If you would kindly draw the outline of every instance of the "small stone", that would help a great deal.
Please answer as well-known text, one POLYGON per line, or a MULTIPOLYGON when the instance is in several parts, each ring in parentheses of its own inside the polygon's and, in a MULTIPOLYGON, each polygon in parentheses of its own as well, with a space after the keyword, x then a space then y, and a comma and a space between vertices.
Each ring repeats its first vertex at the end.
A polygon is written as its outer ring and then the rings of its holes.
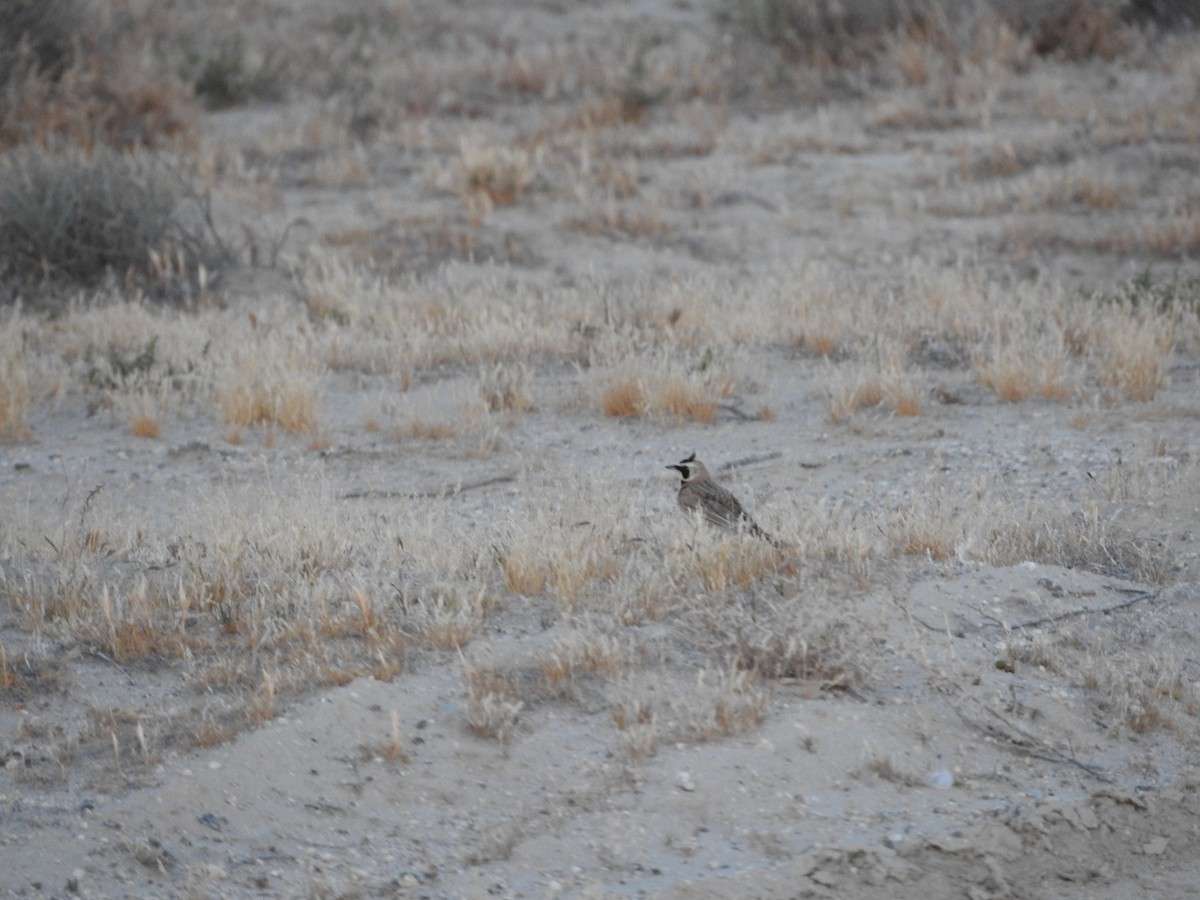
POLYGON ((677 774, 676 783, 679 788, 686 792, 691 792, 695 791, 696 787, 694 780, 690 772, 682 771, 677 774))
POLYGON ((1144 855, 1155 856, 1160 856, 1166 851, 1169 842, 1166 837, 1159 836, 1150 841, 1142 847, 1144 855))
POLYGON ((938 789, 948 789, 954 787, 954 777, 952 772, 948 769, 943 768, 932 772, 929 777, 929 783, 931 787, 938 789))

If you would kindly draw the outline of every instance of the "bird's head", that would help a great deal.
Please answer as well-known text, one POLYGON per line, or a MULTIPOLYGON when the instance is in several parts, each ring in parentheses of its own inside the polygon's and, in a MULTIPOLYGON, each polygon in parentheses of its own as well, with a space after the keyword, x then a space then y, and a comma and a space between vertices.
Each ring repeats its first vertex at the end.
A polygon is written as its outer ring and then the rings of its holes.
POLYGON ((678 471, 682 478, 682 482, 686 483, 693 480, 697 480, 709 476, 704 464, 697 460, 694 451, 690 456, 676 464, 665 467, 671 469, 678 471))

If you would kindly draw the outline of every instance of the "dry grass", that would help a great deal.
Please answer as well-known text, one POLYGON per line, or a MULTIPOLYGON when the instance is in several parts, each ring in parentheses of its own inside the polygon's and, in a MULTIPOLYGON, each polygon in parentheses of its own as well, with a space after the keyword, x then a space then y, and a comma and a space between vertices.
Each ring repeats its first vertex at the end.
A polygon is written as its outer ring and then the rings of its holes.
POLYGON ((845 350, 853 356, 848 362, 827 365, 821 375, 828 406, 831 422, 841 422, 854 413, 885 406, 897 416, 917 416, 921 414, 921 391, 919 374, 909 366, 907 355, 899 345, 886 338, 877 338, 872 347, 847 346, 845 350))
POLYGON ((519 202, 534 180, 541 161, 537 153, 531 155, 522 148, 499 146, 487 139, 463 137, 460 141, 458 159, 448 165, 439 164, 430 170, 427 177, 431 186, 460 195, 465 203, 469 219, 476 224, 483 224, 493 207, 511 205, 519 202))
POLYGON ((521 364, 515 365, 499 363, 491 367, 485 368, 480 372, 480 396, 488 411, 493 412, 507 411, 512 412, 527 412, 533 408, 531 377, 527 367, 521 364))
POLYGON ((736 374, 737 362, 707 347, 697 355, 632 349, 619 341, 607 352, 615 358, 603 371, 603 379, 597 402, 604 415, 620 418, 660 417, 676 423, 713 421, 721 405, 729 402, 747 382, 736 374))
MULTIPOLYGON (((983 396, 980 384, 1008 403, 1091 403, 1078 427, 1127 419, 1131 402, 1151 417, 1200 344, 1193 296, 1102 302, 1072 292, 1039 253, 1063 247, 1087 253, 1189 260, 1198 247, 1187 195, 1162 203, 1195 162, 1195 51, 1176 49, 1148 62, 1102 4, 1071 4, 1071 20, 1025 23, 980 13, 964 27, 932 16, 831 33, 758 31, 824 57, 816 64, 740 67, 733 49, 603 46, 577 60, 574 43, 500 48, 480 39, 472 66, 438 63, 409 36, 375 28, 375 59, 334 59, 348 50, 295 45, 288 91, 321 90, 319 108, 202 160, 199 168, 236 214, 283 222, 300 190, 368 188, 339 210, 370 213, 269 244, 247 237, 254 289, 230 292, 170 248, 144 252, 151 279, 194 284, 188 311, 138 301, 121 282, 48 318, 12 305, 0 329, 0 437, 22 440, 45 420, 112 422, 172 453, 186 439, 237 441, 226 478, 190 501, 75 480, 51 503, 4 482, 3 595, 33 649, 88 647, 125 668, 171 666, 196 693, 159 733, 114 710, 96 729, 118 766, 147 765, 175 735, 206 747, 279 714, 295 694, 357 678, 402 679, 417 660, 463 658, 468 731, 511 743, 554 703, 609 712, 618 753, 640 760, 665 743, 717 740, 758 727, 782 678, 809 697, 890 679, 896 622, 875 581, 978 565, 1055 564, 1159 583, 1171 580, 1173 557, 1124 518, 1167 494, 1180 473, 1156 463, 1114 465, 1069 509, 986 471, 979 486, 915 482, 935 457, 889 465, 894 484, 839 485, 840 441, 857 448, 869 423, 900 443, 954 442, 965 415, 1014 415, 983 396), (737 490, 782 548, 677 517, 668 486, 628 470, 662 426, 757 446, 775 439, 741 407, 760 390, 781 427, 805 436, 771 474, 751 469, 737 490), (556 264, 481 265, 541 216, 559 225, 527 245, 570 244, 556 264), (759 191, 771 165, 833 172, 801 209, 759 191), (539 441, 560 419, 631 451, 609 469, 575 433, 551 450, 539 441), (929 127, 904 142, 923 178, 878 157, 876 128, 929 127), (469 492, 427 490, 445 456, 482 471, 469 492), (968 243, 923 237, 941 208, 972 216, 968 243), (1119 153, 1143 147, 1150 134, 1176 161, 1126 174, 1119 153), (800 132, 770 112, 801 95, 823 107, 800 132), (1124 53, 1111 86, 1062 60, 1124 53), (347 439, 338 418, 365 419, 346 392, 386 394, 362 429, 347 439), (822 263, 763 261, 748 238, 778 232, 788 255, 822 263), (341 495, 346 469, 370 479, 373 465, 390 480, 387 491, 341 495), (1022 235, 1018 267, 992 254, 992 234, 1022 235), (516 662, 481 662, 512 633, 528 641, 516 662), (426 391, 443 399, 426 415, 396 415, 426 391), (945 382, 963 405, 931 408, 924 398, 945 382), (741 96, 770 100, 756 118, 736 110, 741 96), (636 254, 672 254, 651 275, 636 254), (813 482, 794 456, 821 456, 813 482), (843 239, 862 232, 881 239, 867 250, 843 239), (771 222, 743 236, 738 215, 771 222), (865 94, 853 109, 833 97, 844 90, 865 94), (441 389, 464 400, 455 419, 441 389)), ((1059 677, 1088 652, 1080 677, 1126 728, 1172 730, 1197 704, 1178 660, 1034 634, 1006 636, 1005 659, 1059 677)), ((28 138, 65 134, 86 147, 125 122, 129 144, 160 144, 183 129, 173 79, 112 98, 112 119, 91 100, 101 71, 76 60, 63 78, 14 81, 4 102, 28 138)), ((0 649, 0 690, 20 689, 36 677, 7 641, 0 649)), ((208 58, 246 102, 245 65, 230 48, 208 58)), ((387 760, 406 760, 395 715, 391 733, 366 749, 387 760)), ((869 756, 866 769, 902 785, 912 780, 891 756, 869 756)), ((750 33, 766 3, 724 10, 750 33)))
POLYGON ((625 239, 648 239, 661 237, 667 233, 669 226, 660 208, 653 206, 641 206, 619 205, 613 202, 582 216, 569 219, 566 223, 567 229, 587 235, 597 236, 603 235, 625 239))
POLYGON ((130 149, 174 146, 187 136, 196 116, 187 92, 177 78, 146 65, 148 55, 140 45, 148 36, 128 12, 100 9, 69 0, 37 4, 11 4, 0 51, 0 148, 32 142, 43 145, 66 143, 90 150, 102 144, 130 149))
POLYGON ((151 414, 139 414, 132 419, 130 423, 130 429, 132 434, 136 437, 151 439, 157 439, 161 433, 161 425, 158 419, 151 414))
POLYGON ((693 529, 682 533, 669 549, 667 561, 673 575, 678 581, 693 582, 707 592, 721 592, 736 589, 746 590, 762 580, 789 568, 790 563, 767 543, 751 536, 717 534, 702 521, 695 521, 693 529))
POLYGON ((20 318, 16 316, 6 317, 0 328, 0 439, 11 440, 21 440, 30 436, 28 418, 30 406, 29 389, 30 376, 25 361, 24 341, 19 329, 20 318))
POLYGON ((244 428, 262 425, 277 427, 290 434, 315 432, 318 426, 317 417, 318 387, 317 380, 306 360, 302 349, 277 340, 261 340, 256 352, 236 352, 228 362, 216 390, 223 422, 236 428, 244 428))
POLYGON ((1059 341, 1039 335, 1019 334, 982 352, 973 369, 978 380, 1005 401, 1015 403, 1034 397, 1066 401, 1071 395, 1071 380, 1067 348, 1059 341))
POLYGON ((501 529, 495 546, 506 589, 525 596, 538 596, 545 590, 566 610, 575 610, 587 595, 601 586, 614 581, 620 573, 622 545, 628 540, 634 526, 621 499, 596 479, 572 479, 534 491, 524 510, 501 529))
POLYGON ((393 433, 396 441, 412 440, 441 441, 451 438, 458 432, 453 424, 445 422, 429 422, 422 419, 416 419, 404 425, 397 426, 393 433))

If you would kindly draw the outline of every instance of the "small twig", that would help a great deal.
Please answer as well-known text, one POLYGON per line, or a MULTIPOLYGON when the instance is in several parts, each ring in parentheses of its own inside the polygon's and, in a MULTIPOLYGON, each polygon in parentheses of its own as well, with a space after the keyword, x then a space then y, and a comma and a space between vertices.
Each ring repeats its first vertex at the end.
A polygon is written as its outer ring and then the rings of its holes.
POLYGON ((748 421, 755 419, 756 417, 748 414, 735 405, 722 403, 717 405, 719 409, 725 410, 741 420, 748 421))
POLYGON ((90 491, 81 507, 80 518, 80 526, 82 527, 87 513, 92 501, 105 487, 104 483, 98 484, 90 491))
POLYGON ((737 468, 756 464, 780 458, 783 454, 778 451, 770 453, 746 457, 736 460, 727 462, 721 465, 717 469, 718 472, 722 472, 737 468))
POLYGON ((413 492, 369 490, 348 492, 342 495, 341 499, 409 499, 440 498, 457 495, 467 491, 514 481, 518 477, 514 474, 506 474, 476 482, 451 486, 438 490, 413 492))
POLYGON ((134 681, 133 677, 130 672, 110 657, 101 651, 87 647, 83 652, 89 655, 102 660, 110 664, 124 675, 132 682, 134 681))
POLYGON ((313 227, 313 223, 307 218, 302 215, 289 221, 272 245, 270 249, 269 258, 269 265, 272 269, 276 266, 279 254, 291 230, 296 226, 304 226, 313 227))
POLYGON ((234 861, 233 866, 256 865, 268 861, 296 862, 296 857, 292 855, 276 852, 269 852, 262 854, 258 854, 234 861))
POLYGON ((1028 620, 1010 625, 977 609, 975 610, 982 616, 992 620, 979 626, 980 628, 995 627, 1004 627, 1011 630, 1017 630, 1035 627, 1093 613, 1107 614, 1127 608, 1142 601, 1157 596, 1155 592, 1144 591, 1135 596, 1107 607, 1082 607, 1051 615, 1028 620))
POLYGON ((955 711, 964 723, 1000 741, 1013 752, 1018 752, 1027 756, 1049 762, 1070 764, 1085 772, 1097 780, 1106 783, 1112 783, 1112 779, 1101 773, 1099 769, 1057 749, 1047 742, 1027 732, 992 708, 984 706, 985 710, 999 721, 1016 736, 1001 729, 972 719, 960 708, 955 707, 955 711))

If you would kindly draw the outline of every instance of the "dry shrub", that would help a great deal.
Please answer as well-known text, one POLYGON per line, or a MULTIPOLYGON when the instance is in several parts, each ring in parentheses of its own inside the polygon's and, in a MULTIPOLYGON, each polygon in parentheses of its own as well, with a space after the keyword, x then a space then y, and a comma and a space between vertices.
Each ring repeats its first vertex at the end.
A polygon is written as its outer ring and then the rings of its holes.
POLYGON ((204 199, 195 194, 181 177, 146 159, 137 159, 102 147, 91 154, 68 148, 53 152, 38 146, 28 146, 8 154, 0 164, 0 254, 7 259, 14 275, 28 279, 46 277, 93 284, 110 272, 122 277, 135 271, 147 279, 155 275, 155 253, 183 253, 186 268, 196 272, 219 265, 225 253, 207 219, 204 199))
POLYGON ((5 25, 0 35, 0 84, 8 84, 21 70, 31 68, 53 78, 60 77, 69 66, 74 58, 79 40, 86 34, 88 25, 83 4, 78 0, 45 0, 35 3, 18 0, 5 0, 0 6, 5 25))
POLYGON ((90 631, 99 632, 94 635, 116 661, 123 662, 151 655, 174 657, 182 656, 188 649, 188 641, 182 629, 178 609, 177 597, 155 591, 144 580, 125 591, 103 589, 98 600, 101 616, 80 622, 81 631, 86 634, 90 631))
POLYGON ((1032 33, 1034 51, 1043 55, 1052 55, 1071 60, 1082 60, 1098 57, 1102 59, 1111 60, 1128 50, 1132 43, 1132 34, 1122 18, 1122 0, 1060 0, 1043 5, 1028 23, 1032 33))
POLYGON ((578 598, 588 584, 597 579, 611 580, 617 575, 617 563, 612 548, 595 545, 592 530, 572 525, 567 527, 553 515, 539 518, 523 527, 515 528, 501 554, 500 563, 506 586, 512 592, 526 596, 537 596, 547 589, 569 608, 573 608, 578 598), (547 540, 545 532, 529 530, 543 524, 559 531, 553 540, 547 540))
POLYGON ((718 0, 714 12, 719 22, 750 38, 775 47, 785 59, 821 68, 873 66, 880 75, 908 86, 937 83, 951 94, 961 91, 960 81, 981 71, 1012 70, 1034 53, 1074 60, 1094 58, 1113 59, 1135 46, 1135 34, 1124 20, 1124 0, 1022 0, 1015 2, 960 3, 942 0, 913 3, 892 0, 718 0))
POLYGON ((599 633, 583 631, 572 631, 565 636, 558 638, 552 651, 541 661, 541 673, 544 681, 543 690, 550 696, 560 695, 571 689, 580 678, 594 676, 614 677, 620 675, 625 667, 624 654, 618 641, 613 637, 599 633))
POLYGON ((192 119, 189 97, 176 79, 162 73, 141 71, 137 61, 143 56, 131 37, 137 33, 137 23, 127 20, 125 11, 106 10, 103 18, 79 0, 44 0, 40 2, 5 1, 0 7, 0 19, 6 23, 0 35, 0 147, 35 142, 43 145, 59 141, 89 149, 104 145, 126 148, 148 148, 172 144, 188 132, 192 119))
POLYGON ((921 556, 938 561, 949 559, 956 555, 956 545, 963 541, 967 528, 962 511, 947 496, 941 486, 931 482, 919 487, 910 502, 893 513, 887 531, 894 550, 905 555, 921 556))
POLYGON ((1200 13, 1193 0, 1128 0, 1123 12, 1130 21, 1141 24, 1153 23, 1163 28, 1191 28, 1200 25, 1200 13))
POLYGON ((129 83, 114 83, 93 71, 74 69, 57 82, 50 82, 39 74, 29 74, 0 96, 0 146, 13 146, 30 142, 47 146, 61 140, 86 149, 111 146, 128 149, 168 147, 186 137, 191 128, 191 114, 184 91, 169 79, 164 83, 146 84, 129 75, 129 83))
POLYGON ((201 98, 209 109, 224 109, 257 100, 277 101, 283 99, 286 72, 284 63, 269 52, 256 60, 250 60, 242 34, 236 34, 233 38, 224 40, 207 53, 192 52, 184 62, 183 70, 196 95, 201 98))

